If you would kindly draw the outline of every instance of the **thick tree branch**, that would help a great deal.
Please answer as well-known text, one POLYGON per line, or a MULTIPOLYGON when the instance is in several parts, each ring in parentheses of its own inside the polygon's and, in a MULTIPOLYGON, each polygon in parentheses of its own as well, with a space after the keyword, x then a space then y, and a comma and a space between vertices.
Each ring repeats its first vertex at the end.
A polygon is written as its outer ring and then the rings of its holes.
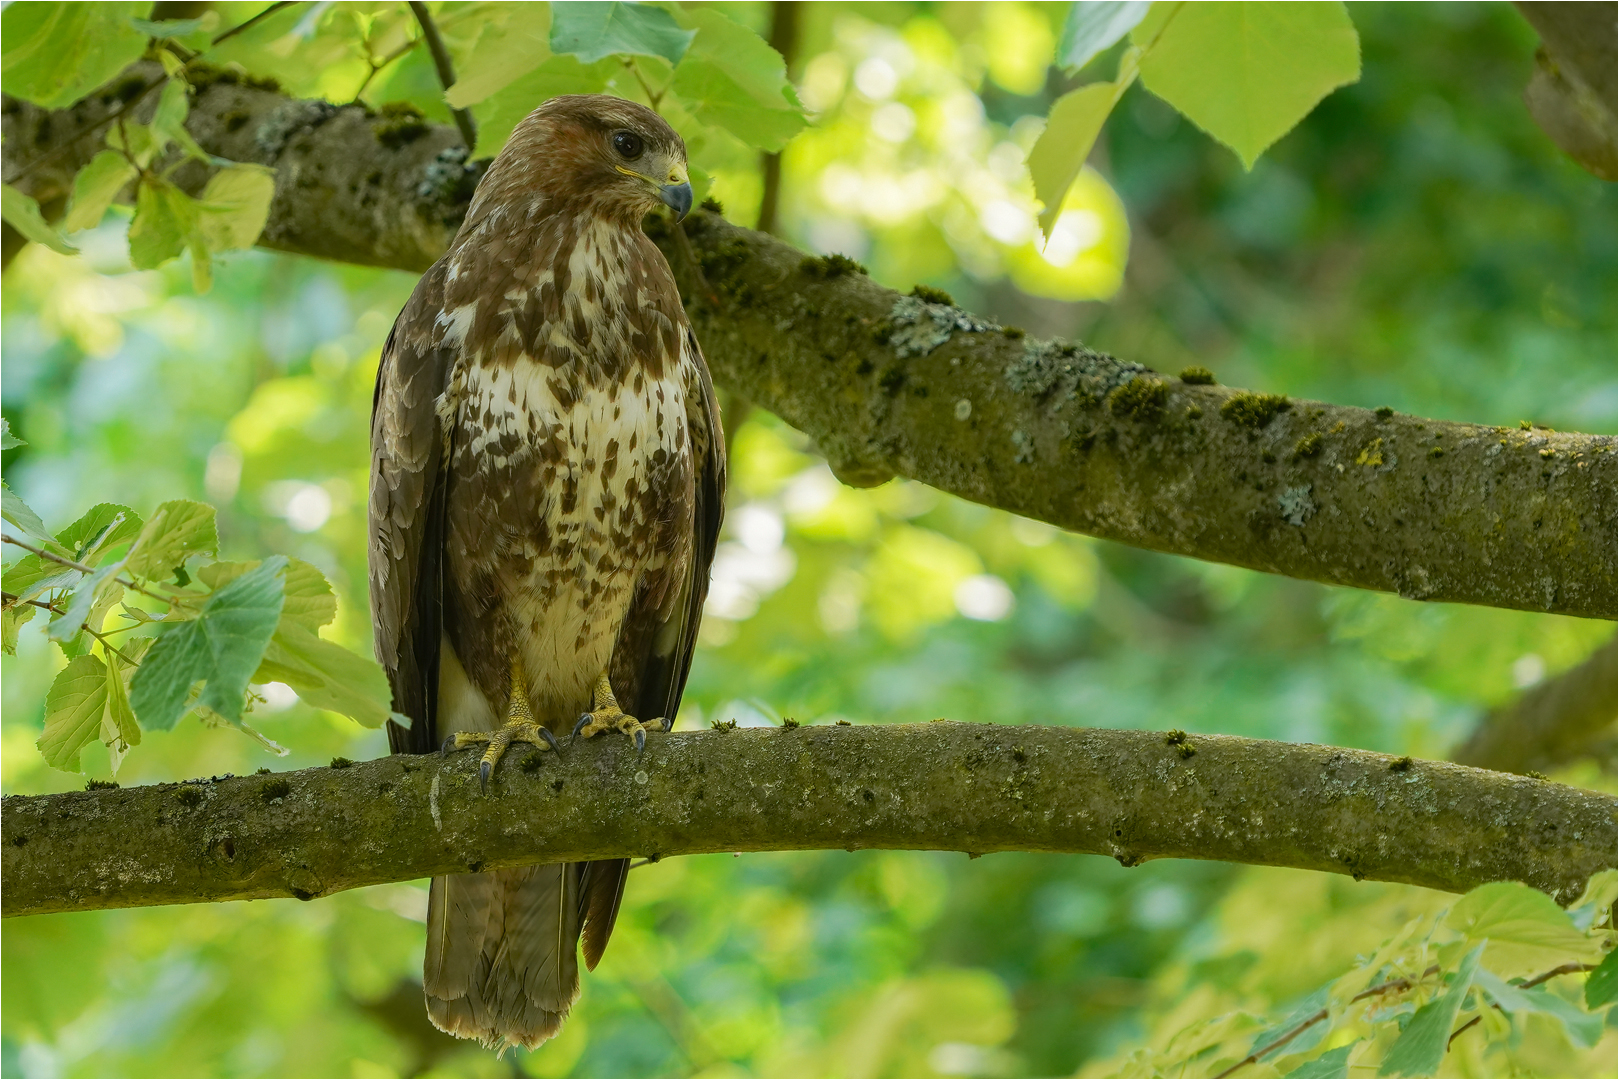
POLYGON ((395 756, 353 766, 116 790, 5 798, 0 808, 4 916, 113 907, 292 896, 306 899, 364 885, 535 862, 744 851, 880 848, 953 850, 976 854, 1013 850, 1106 854, 1128 865, 1166 856, 1288 866, 1458 891, 1495 880, 1522 880, 1567 903, 1593 873, 1615 865, 1615 802, 1609 796, 1534 779, 1347 749, 1209 735, 940 723, 709 731, 653 736, 639 760, 628 740, 599 740, 503 764, 487 796, 480 794, 474 755, 395 756))
POLYGON ((1492 712, 1452 757, 1461 764, 1513 772, 1547 771, 1583 758, 1595 758, 1611 769, 1615 761, 1616 722, 1619 718, 1619 646, 1612 639, 1581 664, 1526 691, 1523 695, 1492 712))
MULTIPOLYGON (((1328 583, 1395 592, 1402 596, 1613 619, 1616 593, 1616 462, 1614 438, 1450 423, 1188 384, 1076 346, 1031 341, 951 307, 900 296, 836 260, 809 259, 789 245, 699 211, 686 230, 708 288, 694 289, 694 265, 672 234, 658 237, 675 268, 716 380, 811 435, 841 478, 860 485, 905 475, 969 499, 1126 544, 1328 583)), ((359 108, 298 101, 239 82, 202 78, 188 126, 207 151, 277 168, 277 194, 261 244, 325 258, 418 271, 431 264, 450 239, 483 166, 468 162, 454 128, 424 124, 408 136, 359 108)), ((8 178, 54 148, 53 133, 74 131, 121 106, 115 87, 57 114, 6 99, 3 153, 8 178)), ((45 205, 60 205, 76 168, 94 154, 99 134, 28 174, 23 185, 45 205)), ((207 179, 203 166, 186 165, 176 179, 195 190, 207 179)), ((150 65, 130 72, 131 86, 151 81, 150 65)))

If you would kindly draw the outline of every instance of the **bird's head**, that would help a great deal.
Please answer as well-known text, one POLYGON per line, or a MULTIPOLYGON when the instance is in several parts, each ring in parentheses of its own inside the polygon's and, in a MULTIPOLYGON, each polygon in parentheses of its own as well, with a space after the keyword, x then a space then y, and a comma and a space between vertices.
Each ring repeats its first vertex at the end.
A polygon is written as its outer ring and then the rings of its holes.
POLYGON ((490 172, 506 166, 549 198, 564 204, 584 205, 596 213, 637 222, 660 203, 670 206, 679 220, 691 209, 692 201, 684 141, 658 113, 637 103, 605 95, 564 95, 547 100, 518 126, 490 172))

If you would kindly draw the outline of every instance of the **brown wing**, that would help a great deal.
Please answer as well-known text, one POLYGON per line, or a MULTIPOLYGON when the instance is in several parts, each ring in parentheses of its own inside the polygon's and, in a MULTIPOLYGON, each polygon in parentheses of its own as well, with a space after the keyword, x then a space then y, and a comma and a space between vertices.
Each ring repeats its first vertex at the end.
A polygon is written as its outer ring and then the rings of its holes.
MULTIPOLYGON (((689 350, 696 372, 696 384, 688 395, 688 426, 694 470, 692 553, 680 594, 669 615, 652 626, 633 625, 658 615, 638 604, 633 606, 626 619, 628 634, 647 634, 651 640, 637 673, 631 714, 644 719, 664 717, 674 721, 689 673, 723 515, 726 477, 725 442, 711 378, 694 335, 686 327, 682 346, 689 350)), ((579 887, 583 953, 587 969, 593 970, 603 954, 613 929, 630 863, 627 859, 586 863, 579 887)))
POLYGON ((433 750, 439 655, 443 618, 443 567, 446 445, 435 405, 450 376, 453 350, 436 346, 435 324, 442 306, 444 268, 440 262, 423 277, 393 327, 381 358, 374 400, 371 436, 372 470, 369 500, 369 566, 375 652, 391 683, 394 710, 412 720, 409 728, 388 722, 389 748, 396 753, 425 753, 433 750))

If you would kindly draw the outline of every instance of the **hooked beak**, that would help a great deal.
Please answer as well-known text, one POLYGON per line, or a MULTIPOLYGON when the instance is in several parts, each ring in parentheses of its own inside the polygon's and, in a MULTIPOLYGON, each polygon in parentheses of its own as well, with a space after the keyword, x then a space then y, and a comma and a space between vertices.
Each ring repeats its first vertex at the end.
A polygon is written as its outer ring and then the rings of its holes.
POLYGON ((673 210, 677 222, 683 220, 690 210, 693 200, 693 194, 690 182, 684 182, 661 185, 660 190, 661 201, 673 210))

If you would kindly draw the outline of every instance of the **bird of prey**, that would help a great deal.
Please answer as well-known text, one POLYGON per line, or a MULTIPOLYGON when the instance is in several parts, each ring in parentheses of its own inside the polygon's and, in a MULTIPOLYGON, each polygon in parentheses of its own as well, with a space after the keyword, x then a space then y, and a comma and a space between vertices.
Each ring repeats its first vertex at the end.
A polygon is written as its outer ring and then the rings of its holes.
MULTIPOLYGON (((661 202, 682 218, 692 204, 684 143, 653 110, 607 95, 551 98, 520 123, 480 183, 451 247, 421 280, 396 322, 382 355, 374 401, 369 522, 370 586, 376 649, 407 727, 389 723, 394 753, 484 746, 479 777, 486 785, 506 748, 517 742, 557 750, 557 734, 621 733, 643 747, 646 728, 671 725, 686 681, 721 518, 725 477, 724 444, 711 381, 666 260, 640 224, 661 202)), ((577 946, 594 969, 612 933, 629 865, 622 859, 438 877, 431 882, 424 987, 429 1017, 441 1030, 495 1047, 535 1047, 558 1031, 579 991, 577 946)))

